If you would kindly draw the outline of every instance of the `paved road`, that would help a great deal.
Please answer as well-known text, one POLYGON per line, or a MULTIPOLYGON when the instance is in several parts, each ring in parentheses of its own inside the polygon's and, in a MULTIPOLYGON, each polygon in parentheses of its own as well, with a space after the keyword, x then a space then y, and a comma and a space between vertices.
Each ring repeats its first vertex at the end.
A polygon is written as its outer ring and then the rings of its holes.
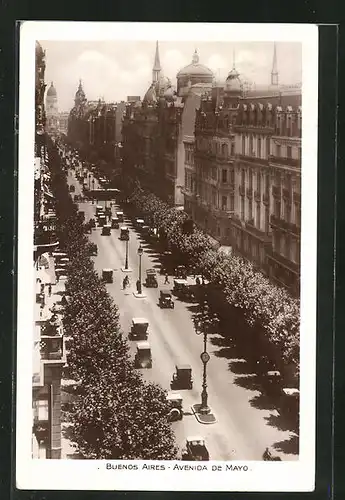
MULTIPOLYGON (((112 230, 111 236, 101 236, 100 229, 94 229, 89 239, 98 245, 98 255, 94 259, 96 268, 100 273, 103 268, 114 268, 114 283, 106 286, 119 308, 121 325, 125 336, 129 331, 132 317, 146 317, 149 321, 149 341, 151 345, 153 360, 153 367, 142 371, 145 379, 157 382, 169 390, 175 363, 187 363, 192 366, 194 383, 193 389, 189 391, 179 391, 183 397, 185 415, 183 420, 172 424, 174 428, 178 445, 182 446, 187 435, 201 435, 205 437, 211 460, 261 460, 265 448, 290 439, 291 433, 268 424, 267 420, 275 417, 276 410, 260 410, 249 404, 255 393, 233 383, 238 376, 229 371, 229 359, 216 357, 217 347, 208 341, 208 348, 211 358, 208 364, 208 385, 209 403, 217 419, 217 423, 209 425, 199 423, 191 411, 191 405, 200 402, 202 378, 202 365, 199 354, 203 351, 202 336, 197 336, 193 328, 192 315, 187 303, 176 300, 174 310, 159 308, 157 304, 160 289, 169 288, 164 282, 164 276, 158 276, 159 289, 144 289, 145 298, 136 298, 133 293, 138 275, 138 258, 137 251, 140 242, 139 237, 130 225, 129 260, 131 286, 126 291, 122 290, 122 280, 125 275, 121 270, 125 260, 125 242, 119 240, 119 230, 112 230)), ((157 263, 151 248, 144 244, 145 249, 142 259, 143 276, 146 269, 151 268, 157 263)), ((82 203, 79 208, 85 211, 86 219, 94 216, 96 206, 89 203, 82 203)), ((80 194, 80 187, 73 177, 69 175, 69 182, 76 186, 76 194, 80 194)), ((297 455, 281 453, 283 460, 295 460, 297 455)), ((134 355, 135 342, 131 342, 131 349, 134 355)))

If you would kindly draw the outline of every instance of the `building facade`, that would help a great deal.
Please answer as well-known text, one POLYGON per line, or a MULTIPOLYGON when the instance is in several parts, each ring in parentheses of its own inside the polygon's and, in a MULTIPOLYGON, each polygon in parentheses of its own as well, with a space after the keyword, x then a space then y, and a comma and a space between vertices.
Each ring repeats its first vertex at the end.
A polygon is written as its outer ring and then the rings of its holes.
POLYGON ((224 85, 215 84, 211 90, 203 95, 197 114, 195 128, 195 140, 185 140, 185 209, 195 222, 222 245, 231 246, 231 251, 248 259, 275 282, 285 287, 293 294, 298 294, 299 290, 301 147, 301 92, 299 86, 289 87, 279 86, 276 56, 275 46, 270 86, 243 91, 243 85, 234 66, 224 85))
POLYGON ((153 192, 172 205, 183 206, 184 202, 185 176, 185 149, 184 144, 185 138, 194 136, 194 130, 196 110, 200 104, 200 97, 203 92, 212 87, 213 75, 210 69, 200 63, 198 53, 194 53, 191 63, 177 73, 177 90, 173 87, 169 78, 163 76, 159 55, 159 49, 157 41, 152 76, 152 81, 142 101, 127 103, 123 124, 123 162, 124 174, 131 178, 137 179, 144 188, 153 192))
POLYGON ((47 92, 46 97, 46 107, 45 105, 46 113, 46 130, 50 135, 54 135, 58 134, 59 130, 59 118, 58 103, 57 92, 52 82, 47 92))

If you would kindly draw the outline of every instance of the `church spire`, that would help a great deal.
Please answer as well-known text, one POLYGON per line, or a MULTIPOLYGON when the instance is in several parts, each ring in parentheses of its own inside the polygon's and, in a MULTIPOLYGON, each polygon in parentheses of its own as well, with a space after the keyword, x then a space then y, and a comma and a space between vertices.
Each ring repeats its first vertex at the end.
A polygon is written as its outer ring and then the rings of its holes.
POLYGON ((271 76, 271 85, 278 85, 278 78, 277 59, 276 48, 276 44, 274 41, 274 47, 273 60, 271 76))
POLYGON ((154 63, 152 73, 152 78, 153 82, 157 82, 159 79, 160 74, 161 70, 160 60, 159 53, 159 49, 158 40, 156 43, 156 47, 154 63))

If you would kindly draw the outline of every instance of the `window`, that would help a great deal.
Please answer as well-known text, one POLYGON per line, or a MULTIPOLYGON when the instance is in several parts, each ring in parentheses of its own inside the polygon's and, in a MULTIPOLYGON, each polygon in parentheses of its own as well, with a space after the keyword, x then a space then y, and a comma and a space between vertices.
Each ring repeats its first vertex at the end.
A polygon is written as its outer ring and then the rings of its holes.
POLYGON ((252 191, 253 185, 253 174, 251 170, 249 172, 249 190, 252 191))
POLYGON ((276 147, 276 155, 277 157, 281 157, 281 147, 282 146, 278 145, 276 147))
POLYGON ((222 210, 225 211, 227 210, 227 198, 226 196, 222 196, 222 210))
POLYGON ((228 149, 226 144, 222 144, 222 155, 226 157, 228 156, 228 149))
POLYGON ((251 134, 249 137, 249 155, 252 156, 254 152, 253 147, 253 137, 251 134))
POLYGON ((245 184, 245 171, 246 170, 242 169, 241 174, 241 183, 244 190, 245 184))
POLYGON ((257 174, 257 189, 258 193, 261 193, 261 175, 259 171, 257 174))
POLYGON ((267 159, 270 154, 270 139, 268 136, 266 139, 266 151, 267 159))
POLYGON ((234 212, 234 195, 230 195, 230 211, 233 212, 234 212))
POLYGON ((261 157, 261 138, 259 137, 257 141, 257 155, 260 159, 261 157))
POLYGON ((281 204, 280 200, 275 200, 274 205, 274 216, 278 218, 280 218, 281 212, 281 204))
POLYGON ((248 218, 250 221, 253 217, 253 208, 252 199, 249 199, 248 208, 248 218))
POLYGON ((185 173, 185 185, 188 189, 188 176, 186 170, 185 173))
POLYGON ((292 150, 291 146, 287 146, 287 158, 289 158, 289 160, 292 156, 292 150))
POLYGON ((231 169, 230 172, 230 183, 233 184, 235 183, 235 173, 233 169, 231 169))
POLYGON ((217 205, 217 201, 216 192, 213 188, 212 193, 212 205, 215 206, 217 205))
POLYGON ((244 197, 241 197, 241 219, 244 220, 245 216, 245 206, 244 197))
POLYGON ((242 155, 245 155, 245 137, 246 136, 242 135, 242 155))
POLYGON ((266 207, 265 212, 265 232, 268 233, 269 233, 270 229, 269 218, 269 211, 268 207, 266 207))
POLYGON ((231 143, 231 156, 235 156, 235 144, 233 143, 231 143))
POLYGON ((269 195, 269 174, 266 174, 265 177, 265 193, 268 197, 269 195))
POLYGON ((222 183, 227 183, 227 171, 226 169, 222 169, 222 183))
POLYGON ((256 226, 259 230, 261 226, 261 208, 260 203, 257 203, 256 210, 256 226))
POLYGON ((296 203, 295 206, 295 222, 298 227, 302 226, 301 225, 301 208, 299 203, 296 203))

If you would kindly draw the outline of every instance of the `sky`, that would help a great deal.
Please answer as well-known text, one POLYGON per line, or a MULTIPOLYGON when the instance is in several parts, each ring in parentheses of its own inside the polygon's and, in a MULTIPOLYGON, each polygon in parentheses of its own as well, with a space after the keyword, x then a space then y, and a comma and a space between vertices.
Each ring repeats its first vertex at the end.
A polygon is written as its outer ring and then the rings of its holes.
MULTIPOLYGON (((57 91, 59 111, 69 111, 73 106, 75 93, 81 78, 88 101, 104 98, 106 102, 115 102, 127 99, 128 95, 137 95, 143 97, 152 80, 152 72, 156 41, 67 41, 39 40, 46 53, 46 64, 45 79, 48 89, 52 80, 57 91)), ((163 41, 159 43, 160 60, 163 73, 171 79, 172 84, 176 86, 176 74, 183 67, 191 62, 194 51, 197 49, 201 63, 209 67, 219 79, 224 80, 232 67, 234 58, 236 68, 241 78, 258 84, 270 84, 273 56, 273 42, 199 42, 163 41)), ((301 42, 276 42, 279 83, 294 84, 302 81, 302 59, 301 42)))

